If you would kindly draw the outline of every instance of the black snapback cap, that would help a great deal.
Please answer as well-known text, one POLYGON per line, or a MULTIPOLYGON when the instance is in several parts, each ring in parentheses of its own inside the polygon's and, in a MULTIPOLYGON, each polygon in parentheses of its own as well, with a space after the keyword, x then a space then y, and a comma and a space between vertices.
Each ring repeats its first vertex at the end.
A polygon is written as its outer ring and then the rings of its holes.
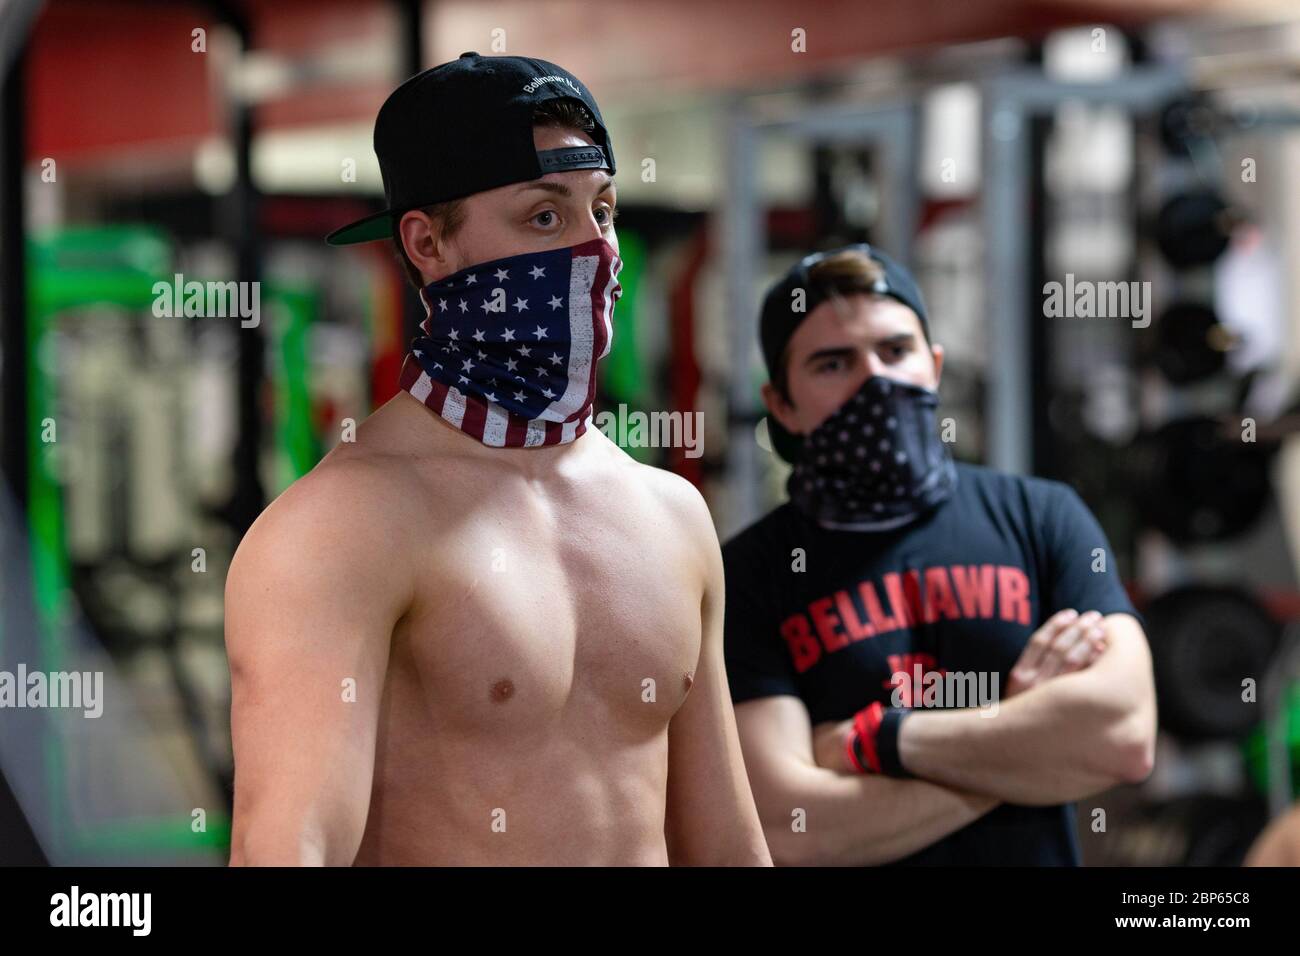
MULTIPOLYGON (((884 275, 873 285, 872 293, 891 297, 912 309, 917 314, 926 338, 930 335, 927 314, 919 287, 907 269, 880 250, 866 243, 859 243, 805 256, 768 290, 763 299, 760 316, 760 343, 770 379, 777 370, 787 344, 800 324, 822 303, 832 298, 836 293, 830 285, 815 283, 809 272, 819 261, 844 252, 857 252, 881 266, 884 275), (803 290, 802 309, 795 311, 795 290, 803 290)), ((798 461, 804 445, 803 436, 790 433, 769 412, 766 416, 771 444, 780 457, 792 464, 798 461)))
POLYGON ((615 169, 613 152, 599 109, 589 90, 573 75, 549 61, 518 56, 483 56, 471 52, 407 79, 385 101, 377 114, 373 143, 382 173, 387 209, 330 232, 325 242, 340 245, 391 238, 393 225, 406 211, 557 172, 578 169, 615 169), (588 110, 596 126, 591 135, 596 145, 537 151, 533 139, 533 112, 540 104, 562 99, 575 100, 588 110))

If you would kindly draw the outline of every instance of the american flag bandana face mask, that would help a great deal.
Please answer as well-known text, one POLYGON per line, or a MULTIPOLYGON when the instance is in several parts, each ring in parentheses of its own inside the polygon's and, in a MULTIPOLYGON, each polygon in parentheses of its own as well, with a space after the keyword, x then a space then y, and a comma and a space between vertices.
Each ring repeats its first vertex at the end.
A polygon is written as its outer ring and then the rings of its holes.
POLYGON ((538 447, 571 442, 584 433, 592 417, 597 363, 611 347, 613 306, 621 292, 617 277, 622 265, 612 246, 601 238, 570 247, 521 255, 479 264, 425 286, 420 293, 427 313, 401 369, 399 385, 455 428, 491 447, 538 447))

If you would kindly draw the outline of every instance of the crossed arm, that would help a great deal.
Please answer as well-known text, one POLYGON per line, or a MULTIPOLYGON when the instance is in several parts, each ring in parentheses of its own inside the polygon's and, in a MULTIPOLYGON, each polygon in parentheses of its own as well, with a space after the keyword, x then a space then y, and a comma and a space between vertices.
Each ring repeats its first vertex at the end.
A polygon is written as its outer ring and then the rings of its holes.
POLYGON ((843 744, 851 730, 850 721, 811 727, 805 706, 794 697, 771 697, 740 704, 736 712, 755 795, 773 856, 778 863, 859 865, 888 862, 918 851, 966 825, 1002 802, 1048 805, 1075 800, 1118 783, 1139 781, 1149 775, 1154 750, 1155 708, 1150 658, 1144 633, 1131 615, 1113 614, 1102 619, 1107 648, 1089 668, 1051 677, 1001 703, 997 716, 987 717, 974 710, 912 713, 902 724, 898 743, 904 767, 921 779, 905 780, 851 774, 843 744), (797 832, 790 823, 798 809, 806 811, 807 832, 797 832))
POLYGON ((819 766, 814 758, 812 727, 804 703, 794 696, 763 697, 735 707, 746 763, 772 859, 779 865, 866 865, 883 863, 907 856, 979 818, 999 803, 997 799, 922 781, 853 774, 819 766))
POLYGON ((1049 805, 1073 801, 1119 783, 1143 781, 1149 774, 1153 763, 1156 717, 1151 662, 1145 636, 1132 615, 1112 614, 1103 619, 1110 648, 1090 667, 1038 685, 1002 704, 996 717, 984 718, 975 710, 916 712, 903 722, 898 739, 902 764, 919 777, 953 787, 968 789, 1022 805, 1049 805))

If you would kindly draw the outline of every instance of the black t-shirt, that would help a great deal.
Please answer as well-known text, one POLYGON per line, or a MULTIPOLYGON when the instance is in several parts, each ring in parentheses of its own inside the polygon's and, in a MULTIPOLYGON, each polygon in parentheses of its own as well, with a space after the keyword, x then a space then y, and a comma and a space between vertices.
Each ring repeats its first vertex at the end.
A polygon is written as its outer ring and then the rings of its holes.
MULTIPOLYGON (((999 692, 1033 631, 1062 608, 1137 615, 1120 583, 1113 553, 1099 524, 1072 488, 1051 480, 1014 476, 958 462, 956 488, 949 499, 907 527, 871 533, 822 529, 787 502, 731 539, 723 549, 726 578, 725 647, 728 679, 734 703, 775 695, 795 695, 805 703, 813 723, 847 719, 874 701, 891 704, 891 674, 938 671, 999 672, 999 692)), ((1003 804, 965 827, 899 862, 903 864, 1078 865, 1073 805, 1033 807, 1003 804)))

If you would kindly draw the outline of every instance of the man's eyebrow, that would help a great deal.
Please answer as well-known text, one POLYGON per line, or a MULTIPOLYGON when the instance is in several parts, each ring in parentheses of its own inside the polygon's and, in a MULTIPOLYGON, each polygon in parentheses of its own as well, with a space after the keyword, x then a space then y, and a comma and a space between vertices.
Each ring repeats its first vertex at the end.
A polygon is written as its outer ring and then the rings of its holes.
MULTIPOLYGON (((809 354, 804 360, 805 365, 827 358, 842 358, 851 356, 855 349, 848 346, 821 348, 809 354)), ((913 332, 902 332, 877 340, 872 347, 876 348, 907 344, 916 340, 913 332)))
POLYGON ((804 361, 805 365, 827 358, 838 357, 840 358, 850 356, 854 350, 852 347, 844 347, 832 347, 819 349, 809 354, 804 361))
MULTIPOLYGON (((533 189, 545 191, 568 198, 572 196, 572 191, 569 186, 561 182, 540 179, 521 184, 517 191, 521 192, 533 189)), ((607 175, 596 191, 597 196, 611 187, 614 183, 613 176, 607 175)))
POLYGON ((558 182, 543 180, 536 180, 531 182, 523 183, 518 187, 517 192, 522 192, 530 190, 537 190, 544 191, 567 197, 571 196, 571 191, 568 186, 562 183, 558 182))
POLYGON ((915 334, 909 331, 891 335, 881 339, 876 342, 876 347, 895 345, 909 344, 915 340, 915 334))

